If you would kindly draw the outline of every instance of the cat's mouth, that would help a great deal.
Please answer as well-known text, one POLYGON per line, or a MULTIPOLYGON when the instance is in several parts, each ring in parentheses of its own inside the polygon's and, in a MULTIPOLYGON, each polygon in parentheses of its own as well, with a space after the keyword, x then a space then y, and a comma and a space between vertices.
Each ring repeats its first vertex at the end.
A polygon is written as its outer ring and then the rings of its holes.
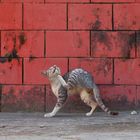
POLYGON ((43 76, 46 75, 46 71, 42 70, 44 71, 41 71, 41 73, 43 76))

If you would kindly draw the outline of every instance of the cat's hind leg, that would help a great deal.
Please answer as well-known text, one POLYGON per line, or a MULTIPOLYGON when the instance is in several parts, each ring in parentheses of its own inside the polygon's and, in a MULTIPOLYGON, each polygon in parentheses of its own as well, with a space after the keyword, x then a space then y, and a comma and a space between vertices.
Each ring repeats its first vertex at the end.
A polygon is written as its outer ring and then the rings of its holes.
POLYGON ((93 100, 91 95, 85 90, 83 90, 80 94, 81 100, 86 104, 91 107, 91 108, 90 112, 86 113, 86 116, 91 116, 95 110, 97 106, 97 103, 94 101, 93 100))

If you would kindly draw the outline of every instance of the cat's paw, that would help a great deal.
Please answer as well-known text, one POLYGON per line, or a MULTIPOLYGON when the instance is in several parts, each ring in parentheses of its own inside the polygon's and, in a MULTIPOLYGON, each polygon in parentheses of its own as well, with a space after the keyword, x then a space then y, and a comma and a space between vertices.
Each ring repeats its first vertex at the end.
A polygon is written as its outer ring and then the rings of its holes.
POLYGON ((45 119, 47 117, 48 118, 50 118, 56 115, 52 113, 47 113, 45 114, 44 115, 45 119))
POLYGON ((86 117, 87 115, 88 117, 92 115, 92 114, 93 113, 90 112, 86 113, 86 117))

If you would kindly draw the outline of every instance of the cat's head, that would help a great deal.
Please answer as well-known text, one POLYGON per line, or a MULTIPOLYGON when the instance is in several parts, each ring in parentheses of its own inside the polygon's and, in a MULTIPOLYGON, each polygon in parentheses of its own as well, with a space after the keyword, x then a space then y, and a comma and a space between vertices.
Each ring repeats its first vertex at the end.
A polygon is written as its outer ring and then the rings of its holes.
POLYGON ((49 78, 53 78, 59 75, 61 75, 61 73, 60 68, 55 65, 46 70, 44 70, 40 73, 44 76, 45 76, 49 78))

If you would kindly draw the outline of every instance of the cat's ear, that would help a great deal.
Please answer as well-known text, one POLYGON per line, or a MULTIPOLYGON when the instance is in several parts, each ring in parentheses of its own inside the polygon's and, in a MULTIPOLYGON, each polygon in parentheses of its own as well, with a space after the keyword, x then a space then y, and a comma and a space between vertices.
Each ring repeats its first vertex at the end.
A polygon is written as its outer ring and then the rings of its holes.
POLYGON ((58 66, 58 71, 61 76, 61 71, 59 67, 58 66))

